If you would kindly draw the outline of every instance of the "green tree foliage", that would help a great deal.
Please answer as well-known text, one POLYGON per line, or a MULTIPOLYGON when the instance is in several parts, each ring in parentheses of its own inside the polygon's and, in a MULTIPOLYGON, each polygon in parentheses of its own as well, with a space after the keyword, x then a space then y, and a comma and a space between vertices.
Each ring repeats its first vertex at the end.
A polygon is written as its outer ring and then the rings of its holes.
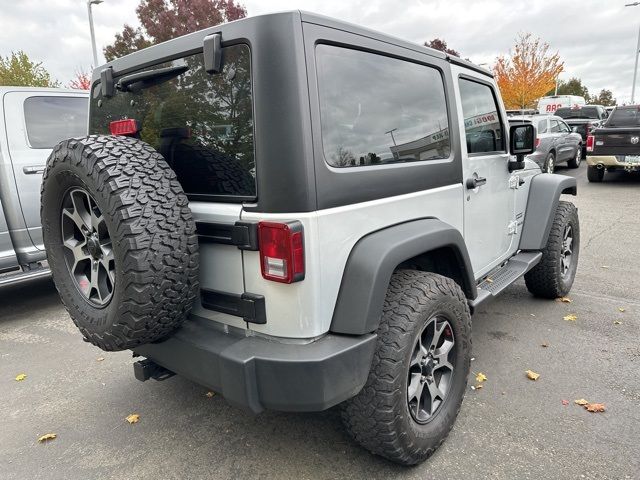
POLYGON ((141 26, 136 29, 126 24, 121 33, 116 34, 114 43, 105 47, 103 51, 107 62, 151 45, 165 41, 212 26, 246 17, 246 8, 232 0, 141 0, 135 11, 141 26))
POLYGON ((448 54, 453 55, 460 57, 460 53, 454 49, 448 48, 447 42, 439 38, 436 38, 432 40, 424 43, 424 46, 432 48, 443 52, 448 54))
POLYGON ((60 86, 58 82, 52 79, 50 74, 42 65, 42 63, 36 63, 30 60, 27 54, 22 51, 18 51, 4 57, 0 56, 0 85, 7 86, 49 87, 55 87, 60 86))
POLYGON ((609 106, 616 106, 617 102, 613 95, 612 91, 607 89, 602 89, 597 97, 592 97, 590 103, 598 105, 609 106))
MULTIPOLYGON (((586 86, 582 84, 582 80, 576 77, 571 77, 568 81, 564 81, 560 80, 558 83, 557 95, 573 95, 580 96, 584 97, 588 104, 590 102, 590 98, 588 90, 586 86)), ((555 88, 546 93, 547 97, 555 94, 555 88)))

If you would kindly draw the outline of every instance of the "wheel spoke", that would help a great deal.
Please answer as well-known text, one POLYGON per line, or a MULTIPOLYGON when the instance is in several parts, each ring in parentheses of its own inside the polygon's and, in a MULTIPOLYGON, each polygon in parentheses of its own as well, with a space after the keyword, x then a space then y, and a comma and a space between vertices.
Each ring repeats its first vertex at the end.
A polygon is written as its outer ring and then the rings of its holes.
POLYGON ((417 398, 421 391, 421 385, 423 385, 421 381, 421 372, 411 374, 411 380, 408 387, 408 396, 409 402, 415 398, 417 398))
POLYGON ((446 369, 450 371, 451 372, 453 372, 453 365, 446 359, 443 360, 438 362, 434 367, 434 372, 437 370, 442 369, 446 369))

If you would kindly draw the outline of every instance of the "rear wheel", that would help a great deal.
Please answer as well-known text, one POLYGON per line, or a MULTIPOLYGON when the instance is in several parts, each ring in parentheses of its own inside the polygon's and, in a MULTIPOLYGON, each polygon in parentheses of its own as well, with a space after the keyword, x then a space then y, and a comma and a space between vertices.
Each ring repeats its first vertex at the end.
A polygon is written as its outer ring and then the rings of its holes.
POLYGON ((108 136, 91 136, 67 140, 56 146, 48 159, 42 185, 41 219, 47 256, 55 284, 72 319, 87 340, 104 350, 122 350, 162 339, 183 323, 195 299, 198 287, 198 245, 193 218, 185 195, 173 172, 162 157, 146 143, 132 138, 108 136))
POLYGON ((553 152, 550 152, 548 155, 544 165, 543 172, 553 174, 555 170, 555 156, 553 152))
POLYGON ((604 168, 597 168, 599 167, 589 165, 587 168, 587 178, 589 182, 593 182, 597 183, 602 182, 604 178, 605 172, 604 168))
POLYGON ((579 221, 576 207, 570 202, 560 201, 558 205, 546 245, 542 252, 542 259, 536 266, 525 275, 525 282, 528 290, 536 296, 553 299, 565 296, 570 290, 574 281, 578 262, 580 242, 580 236, 579 221))
POLYGON ((470 314, 466 299, 459 286, 451 279, 432 273, 401 269, 393 274, 386 297, 380 326, 377 332, 378 342, 368 380, 359 394, 343 404, 342 415, 346 429, 359 443, 372 452, 401 464, 410 465, 422 462, 438 448, 450 431, 459 412, 466 387, 470 364, 471 340, 470 314))
POLYGON ((579 167, 582 160, 582 147, 579 145, 577 148, 576 152, 574 157, 567 162, 567 163, 570 168, 577 168, 579 167))

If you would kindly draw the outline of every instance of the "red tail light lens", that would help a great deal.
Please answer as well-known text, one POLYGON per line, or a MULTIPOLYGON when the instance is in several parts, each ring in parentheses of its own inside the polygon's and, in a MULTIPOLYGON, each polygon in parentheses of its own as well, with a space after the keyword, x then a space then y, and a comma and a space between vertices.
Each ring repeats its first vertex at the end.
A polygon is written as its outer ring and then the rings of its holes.
POLYGON ((137 121, 133 119, 123 119, 110 122, 109 127, 110 131, 112 135, 129 136, 135 135, 139 131, 139 127, 137 121))
POLYGON ((261 270, 264 279, 285 283, 293 283, 304 279, 305 273, 303 227, 299 221, 285 223, 259 222, 258 230, 261 270))
POLYGON ((536 137, 534 145, 536 149, 537 149, 540 144, 540 138, 536 137))
POLYGON ((592 135, 588 135, 587 137, 586 148, 587 152, 593 152, 594 148, 594 136, 592 135))

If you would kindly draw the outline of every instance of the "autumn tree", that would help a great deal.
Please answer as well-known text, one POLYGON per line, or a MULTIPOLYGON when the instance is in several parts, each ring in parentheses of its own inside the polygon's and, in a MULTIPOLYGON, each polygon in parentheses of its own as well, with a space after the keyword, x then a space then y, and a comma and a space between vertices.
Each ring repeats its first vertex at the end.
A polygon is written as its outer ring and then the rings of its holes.
POLYGON ((7 86, 49 87, 54 87, 59 86, 58 82, 52 79, 50 73, 43 67, 41 62, 38 63, 31 61, 26 53, 22 51, 18 51, 4 57, 0 56, 0 85, 7 86))
POLYGON ((69 88, 84 90, 89 90, 91 85, 91 73, 81 70, 77 70, 74 77, 69 83, 69 88))
POLYGON ((448 48, 447 42, 439 38, 436 38, 432 40, 424 43, 424 46, 432 48, 443 52, 448 54, 453 55, 460 57, 460 53, 454 49, 448 48))
POLYGON ((106 60, 110 61, 143 48, 212 26, 246 17, 246 8, 232 0, 141 0, 135 11, 141 26, 136 28, 129 25, 124 25, 122 33, 117 33, 113 44, 106 46, 103 50, 106 60))
POLYGON ((507 109, 521 109, 534 107, 536 100, 545 95, 550 89, 554 87, 557 76, 562 72, 564 63, 561 61, 558 53, 551 53, 549 45, 538 38, 534 38, 530 33, 523 33, 518 35, 514 47, 508 55, 499 56, 496 60, 493 70, 497 82, 504 102, 507 109))
POLYGON ((590 103, 598 105, 609 106, 614 106, 617 104, 617 100, 613 96, 612 91, 607 89, 602 89, 597 97, 592 97, 590 103))

